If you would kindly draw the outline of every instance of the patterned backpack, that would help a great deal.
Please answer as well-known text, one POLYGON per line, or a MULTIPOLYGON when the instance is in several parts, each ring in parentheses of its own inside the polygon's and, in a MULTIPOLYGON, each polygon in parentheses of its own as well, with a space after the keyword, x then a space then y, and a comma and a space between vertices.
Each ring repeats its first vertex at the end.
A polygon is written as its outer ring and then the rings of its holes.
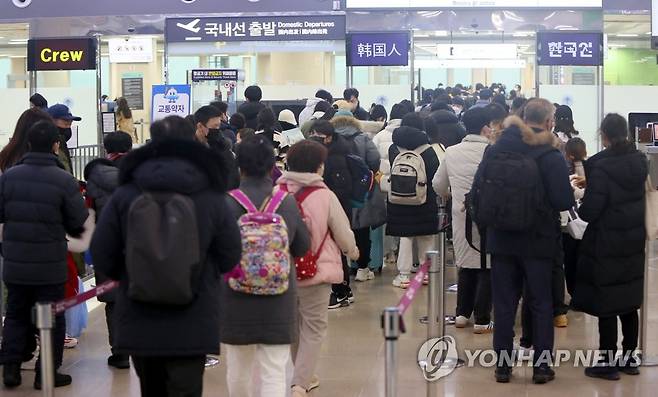
POLYGON ((247 212, 239 218, 238 223, 242 239, 242 258, 239 264, 230 272, 226 276, 229 287, 235 291, 253 295, 279 295, 288 291, 290 272, 290 260, 288 231, 283 217, 275 213, 288 193, 277 189, 270 198, 265 200, 259 211, 246 195, 237 188, 229 193, 247 212))

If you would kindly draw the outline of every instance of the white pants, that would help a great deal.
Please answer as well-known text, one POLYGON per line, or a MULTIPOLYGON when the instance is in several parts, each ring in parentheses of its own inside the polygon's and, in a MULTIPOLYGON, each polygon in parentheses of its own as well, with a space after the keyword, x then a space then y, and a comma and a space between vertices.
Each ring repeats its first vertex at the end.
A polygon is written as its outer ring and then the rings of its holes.
POLYGON ((410 275, 413 262, 413 243, 416 242, 417 246, 417 251, 418 257, 421 262, 424 262, 426 256, 426 252, 434 249, 435 240, 435 236, 431 235, 427 236, 405 237, 400 237, 400 244, 397 262, 398 270, 400 274, 410 275))
POLYGON ((227 366, 227 382, 230 397, 254 397, 254 385, 260 385, 260 397, 287 397, 289 393, 286 380, 286 371, 288 362, 291 357, 291 345, 265 345, 261 344, 243 345, 232 345, 222 344, 222 350, 226 354, 227 366))

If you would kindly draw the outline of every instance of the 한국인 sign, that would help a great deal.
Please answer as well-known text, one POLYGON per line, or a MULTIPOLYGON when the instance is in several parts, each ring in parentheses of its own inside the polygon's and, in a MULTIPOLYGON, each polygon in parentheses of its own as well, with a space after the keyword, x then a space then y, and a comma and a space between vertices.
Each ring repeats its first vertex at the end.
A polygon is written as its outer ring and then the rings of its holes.
POLYGON ((603 33, 571 32, 538 32, 537 37, 537 61, 539 65, 562 66, 574 65, 575 66, 601 66, 603 63, 603 33))
POLYGON ((345 36, 345 15, 315 15, 313 16, 273 16, 251 17, 226 17, 172 18, 165 21, 166 41, 171 43, 180 42, 272 41, 328 40, 343 40, 345 36))
POLYGON ((346 42, 347 66, 407 66, 409 61, 410 36, 408 32, 374 32, 372 33, 351 33, 347 35, 346 42))

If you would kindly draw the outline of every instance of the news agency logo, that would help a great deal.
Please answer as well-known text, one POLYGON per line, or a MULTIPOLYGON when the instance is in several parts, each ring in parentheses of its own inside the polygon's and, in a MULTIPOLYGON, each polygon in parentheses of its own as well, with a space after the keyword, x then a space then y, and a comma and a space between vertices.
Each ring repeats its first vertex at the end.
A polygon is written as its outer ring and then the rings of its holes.
POLYGON ((451 374, 457 366, 459 358, 455 339, 451 336, 447 335, 440 338, 432 338, 425 342, 420 348, 418 352, 418 363, 425 379, 430 382, 436 381, 451 374))

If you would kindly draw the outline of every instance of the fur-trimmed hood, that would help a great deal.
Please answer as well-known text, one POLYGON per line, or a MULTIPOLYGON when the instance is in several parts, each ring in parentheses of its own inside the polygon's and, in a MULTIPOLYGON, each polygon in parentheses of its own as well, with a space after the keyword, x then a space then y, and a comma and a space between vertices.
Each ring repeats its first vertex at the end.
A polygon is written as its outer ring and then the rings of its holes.
POLYGON ((194 141, 178 140, 166 140, 159 142, 152 142, 131 152, 124 158, 120 167, 119 181, 120 185, 134 183, 143 189, 173 191, 186 194, 191 194, 209 188, 222 192, 226 191, 226 179, 227 171, 218 155, 201 144, 194 141))
POLYGON ((504 130, 514 126, 520 130, 523 141, 530 146, 539 146, 548 144, 559 149, 559 139, 550 131, 544 130, 536 133, 532 128, 525 124, 521 118, 513 115, 506 118, 503 124, 504 130))
POLYGON ((337 133, 344 137, 349 137, 359 133, 363 130, 360 122, 355 117, 349 116, 337 116, 333 118, 332 117, 331 122, 335 129, 336 133, 337 133))

